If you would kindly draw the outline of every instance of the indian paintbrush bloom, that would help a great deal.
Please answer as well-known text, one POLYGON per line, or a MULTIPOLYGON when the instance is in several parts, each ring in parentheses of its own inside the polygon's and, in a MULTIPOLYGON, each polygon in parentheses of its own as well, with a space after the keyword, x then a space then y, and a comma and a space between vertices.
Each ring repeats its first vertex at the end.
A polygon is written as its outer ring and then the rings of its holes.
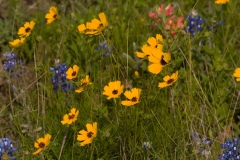
POLYGON ((78 141, 83 141, 79 144, 82 146, 86 146, 84 145, 92 143, 92 140, 96 137, 97 133, 97 122, 92 123, 94 124, 87 123, 86 125, 87 131, 83 130, 79 131, 77 138, 78 141))
POLYGON ((215 3, 218 4, 224 4, 230 1, 228 0, 216 0, 215 3))
POLYGON ((236 68, 233 74, 234 77, 236 77, 236 81, 240 81, 240 68, 236 68))
POLYGON ((177 81, 178 77, 178 71, 177 71, 170 76, 168 76, 168 75, 163 78, 164 82, 160 82, 158 85, 159 88, 163 88, 169 86, 170 86, 177 81))
POLYGON ((45 17, 47 20, 47 24, 49 24, 53 22, 55 20, 59 18, 59 15, 56 7, 52 6, 51 8, 50 6, 49 13, 47 13, 45 17))
POLYGON ((122 101, 121 104, 125 106, 131 106, 136 104, 139 103, 140 93, 141 95, 141 89, 136 88, 132 88, 131 91, 125 91, 124 94, 126 96, 128 100, 122 101))
POLYGON ((26 22, 23 27, 20 27, 18 31, 18 35, 21 37, 28 37, 31 33, 32 29, 33 30, 35 23, 36 22, 32 21, 30 22, 26 22))
POLYGON ((76 121, 79 114, 79 112, 80 111, 76 110, 76 108, 72 108, 69 114, 65 114, 63 117, 63 120, 60 122, 64 125, 65 124, 71 124, 76 121))
POLYGON ((82 33, 89 35, 98 35, 108 26, 108 22, 106 16, 102 11, 98 16, 99 16, 100 20, 99 20, 95 18, 90 22, 87 22, 85 27, 85 24, 81 24, 78 26, 78 30, 81 34, 82 33))
POLYGON ((83 79, 81 79, 81 83, 80 87, 76 90, 75 91, 75 92, 80 93, 89 85, 93 83, 90 82, 89 75, 85 75, 87 76, 83 79))
POLYGON ((109 85, 104 87, 104 92, 101 94, 108 96, 107 99, 110 100, 112 98, 118 98, 123 92, 124 85, 121 85, 121 81, 113 81, 115 82, 110 82, 107 84, 109 85))
POLYGON ((17 147, 13 147, 12 141, 8 138, 0 138, 0 159, 5 159, 3 160, 8 159, 10 159, 9 156, 10 156, 12 160, 16 160, 16 158, 15 157, 11 157, 14 156, 11 154, 18 149, 17 147))
POLYGON ((152 64, 151 63, 148 67, 149 72, 154 73, 152 74, 157 74, 161 72, 163 68, 167 65, 171 58, 171 57, 170 53, 166 53, 162 52, 159 50, 153 50, 152 54, 148 57, 148 59, 152 64))
POLYGON ((72 79, 76 78, 79 71, 79 67, 76 65, 72 66, 74 67, 69 67, 69 68, 66 73, 67 77, 66 75, 66 78, 71 80, 72 79))
POLYGON ((16 39, 10 42, 9 43, 10 46, 14 48, 18 48, 22 46, 25 42, 25 38, 18 38, 20 39, 16 39))
POLYGON ((45 146, 48 146, 50 142, 51 136, 50 134, 46 134, 44 138, 40 138, 34 143, 34 147, 37 148, 37 151, 36 151, 32 154, 35 155, 39 153, 47 147, 45 146))

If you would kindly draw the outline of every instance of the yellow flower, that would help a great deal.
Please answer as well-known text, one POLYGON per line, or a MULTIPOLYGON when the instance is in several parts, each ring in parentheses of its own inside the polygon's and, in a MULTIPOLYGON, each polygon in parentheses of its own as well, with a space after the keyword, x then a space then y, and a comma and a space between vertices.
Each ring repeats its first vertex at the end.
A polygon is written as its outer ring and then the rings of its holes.
POLYGON ((19 38, 21 39, 16 39, 10 42, 9 43, 10 46, 14 48, 17 48, 22 46, 25 42, 25 38, 19 38))
POLYGON ((154 74, 157 74, 161 72, 164 66, 165 67, 167 65, 171 58, 171 57, 170 53, 164 53, 159 50, 154 50, 150 56, 148 58, 149 61, 153 63, 148 66, 149 73, 150 72, 154 74))
POLYGON ((164 82, 160 82, 158 85, 159 88, 163 88, 169 86, 170 86, 177 81, 178 77, 178 71, 177 71, 170 76, 168 76, 168 75, 163 78, 164 82))
POLYGON ((32 29, 33 30, 35 24, 36 23, 32 21, 30 22, 26 22, 24 25, 24 27, 20 27, 18 33, 19 36, 20 34, 20 37, 28 37, 31 33, 32 29))
POLYGON ((66 78, 68 79, 72 79, 76 78, 79 71, 79 67, 76 65, 72 66, 74 67, 69 67, 69 68, 66 72, 66 78))
POLYGON ((127 106, 131 106, 136 104, 139 103, 140 93, 141 95, 141 89, 135 88, 134 88, 130 91, 125 91, 124 95, 126 96, 128 100, 124 101, 121 102, 122 105, 127 106))
POLYGON ((87 123, 86 125, 87 131, 83 130, 79 131, 77 138, 78 141, 83 141, 79 144, 82 146, 86 146, 85 145, 93 142, 91 141, 96 137, 97 133, 97 122, 95 122, 92 124, 87 123))
POLYGON ((80 24, 78 27, 79 32, 82 33, 89 35, 98 35, 108 26, 108 22, 105 14, 103 12, 98 15, 100 19, 101 20, 99 20, 95 18, 90 22, 88 22, 87 21, 86 26, 84 24, 80 24))
POLYGON ((139 78, 139 74, 137 70, 136 72, 135 70, 134 75, 136 78, 139 78))
POLYGON ((79 89, 75 90, 75 92, 80 93, 84 90, 84 88, 93 83, 90 82, 89 75, 86 75, 85 79, 81 79, 81 85, 79 89))
POLYGON ((134 53, 138 56, 136 57, 143 58, 150 56, 152 54, 153 50, 157 49, 161 51, 162 51, 163 45, 163 39, 161 35, 159 33, 158 35, 157 33, 156 38, 152 37, 148 38, 148 41, 147 41, 149 45, 143 45, 141 49, 142 49, 143 53, 141 52, 136 52, 134 53))
POLYGON ((45 17, 47 20, 47 24, 49 24, 53 22, 55 20, 59 18, 59 15, 56 7, 52 6, 51 8, 50 6, 49 13, 47 13, 45 17))
POLYGON ((124 85, 121 85, 121 81, 116 81, 112 82, 109 82, 107 87, 106 85, 104 88, 103 96, 104 95, 108 96, 108 98, 106 99, 110 100, 112 98, 118 98, 123 92, 124 85))
POLYGON ((64 125, 65 124, 71 124, 76 121, 79 114, 79 111, 75 109, 77 108, 72 108, 69 114, 65 114, 62 121, 60 122, 64 125))
POLYGON ((36 151, 32 154, 35 155, 39 153, 43 150, 44 150, 46 146, 48 146, 50 142, 51 136, 50 134, 46 134, 44 138, 40 138, 34 143, 34 147, 37 148, 37 151, 36 151))
POLYGON ((240 68, 236 68, 234 72, 233 76, 236 77, 236 81, 240 81, 240 68))
POLYGON ((230 1, 228 0, 216 0, 215 3, 218 4, 224 4, 230 1))

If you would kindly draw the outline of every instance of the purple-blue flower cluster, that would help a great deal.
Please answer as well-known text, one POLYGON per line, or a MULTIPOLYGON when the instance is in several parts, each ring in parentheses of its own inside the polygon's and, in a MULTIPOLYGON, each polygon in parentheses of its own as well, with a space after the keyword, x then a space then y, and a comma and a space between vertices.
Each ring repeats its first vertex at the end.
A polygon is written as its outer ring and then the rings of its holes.
POLYGON ((111 46, 107 46, 109 45, 105 42, 107 41, 102 41, 104 42, 100 42, 98 48, 94 51, 97 52, 101 50, 105 51, 103 52, 103 56, 104 55, 108 57, 110 57, 110 53, 109 53, 112 49, 112 47, 111 46))
MULTIPOLYGON (((3 69, 8 71, 10 75, 11 78, 14 74, 14 70, 17 64, 23 65, 23 63, 19 60, 17 60, 18 56, 18 55, 12 52, 5 52, 7 53, 3 53, 2 55, 5 60, 3 65, 3 69)), ((22 70, 20 70, 20 75, 22 72, 22 70)), ((17 75, 18 77, 18 74, 17 75)))
POLYGON ((64 64, 59 64, 54 68, 50 68, 50 71, 55 73, 56 74, 52 76, 51 81, 51 82, 53 85, 54 92, 58 92, 57 91, 60 85, 60 87, 64 92, 67 92, 68 89, 71 90, 75 89, 71 86, 68 82, 66 78, 66 72, 68 69, 66 65, 66 63, 62 63, 64 64))
POLYGON ((205 23, 205 20, 202 19, 201 16, 200 17, 196 11, 193 11, 186 19, 188 27, 187 25, 187 29, 184 30, 188 33, 190 33, 191 36, 194 37, 195 33, 199 31, 202 31, 203 29, 202 24, 205 23))
POLYGON ((211 153, 209 149, 209 146, 211 142, 205 135, 203 138, 200 138, 198 134, 196 132, 192 132, 192 136, 194 140, 194 141, 198 147, 197 151, 203 156, 208 157, 211 153))
POLYGON ((11 157, 13 156, 12 153, 18 149, 17 147, 13 147, 12 141, 8 138, 1 138, 0 141, 0 160, 1 160, 3 155, 5 155, 10 156, 12 160, 16 160, 16 159, 15 157, 11 157))
POLYGON ((221 144, 221 148, 225 150, 222 152, 222 156, 219 157, 219 160, 240 160, 240 153, 239 155, 240 150, 239 145, 240 139, 238 138, 234 138, 233 142, 232 140, 225 140, 227 141, 223 144, 221 144))

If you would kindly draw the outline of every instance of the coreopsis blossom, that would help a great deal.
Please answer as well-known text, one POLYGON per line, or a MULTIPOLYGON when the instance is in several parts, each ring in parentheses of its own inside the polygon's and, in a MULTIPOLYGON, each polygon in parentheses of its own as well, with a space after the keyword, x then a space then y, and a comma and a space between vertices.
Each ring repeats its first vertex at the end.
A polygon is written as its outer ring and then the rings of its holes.
POLYGON ((9 42, 9 45, 14 48, 18 48, 22 46, 25 42, 25 38, 18 38, 20 39, 16 39, 14 40, 9 42))
POLYGON ((236 77, 236 81, 240 81, 240 68, 236 68, 233 74, 234 77, 236 77))
POLYGON ((52 6, 51 8, 50 6, 49 13, 47 13, 45 17, 47 20, 47 24, 49 24, 53 22, 55 20, 59 18, 59 15, 56 7, 52 6))
POLYGON ((110 82, 107 84, 109 85, 104 87, 104 92, 101 94, 108 96, 107 99, 110 100, 112 98, 118 98, 123 92, 124 85, 121 85, 121 81, 113 81, 115 82, 110 82))
POLYGON ((76 108, 72 108, 69 114, 65 114, 63 117, 63 120, 60 122, 64 125, 65 124, 71 124, 76 121, 79 114, 79 112, 80 111, 76 110, 76 108))
POLYGON ((162 52, 159 50, 154 50, 150 56, 149 55, 148 59, 152 64, 151 63, 148 67, 149 72, 154 73, 152 74, 157 74, 161 72, 163 68, 167 65, 171 58, 171 57, 170 53, 166 53, 162 52))
POLYGON ((80 93, 89 85, 93 83, 90 82, 89 75, 85 75, 87 76, 83 79, 81 79, 81 83, 80 87, 76 90, 75 91, 75 92, 80 93))
POLYGON ((47 134, 43 137, 45 138, 40 138, 34 143, 34 147, 37 148, 37 151, 36 151, 32 154, 35 155, 39 153, 47 147, 45 146, 48 146, 50 142, 51 136, 50 134, 47 134))
POLYGON ((83 141, 79 144, 82 146, 86 146, 84 145, 92 143, 92 140, 96 137, 97 133, 97 122, 92 123, 94 124, 87 123, 86 126, 87 130, 88 131, 84 130, 79 131, 77 138, 78 141, 83 141))
POLYGON ((224 4, 230 1, 228 0, 216 0, 215 3, 218 4, 224 4))
POLYGON ((148 41, 147 41, 149 45, 146 45, 146 44, 141 47, 143 48, 141 48, 143 52, 136 52, 134 53, 138 56, 136 57, 142 58, 142 59, 151 55, 152 51, 152 50, 157 49, 161 51, 162 51, 163 45, 163 40, 162 35, 158 34, 157 33, 156 37, 157 38, 153 37, 148 38, 148 41))
POLYGON ((89 35, 98 35, 108 26, 108 22, 106 16, 102 11, 99 15, 98 14, 100 20, 99 20, 95 18, 90 22, 87 22, 85 27, 85 24, 81 24, 78 26, 78 30, 81 34, 82 33, 89 35))
POLYGON ((66 72, 66 78, 68 79, 72 79, 76 78, 79 71, 79 67, 76 65, 72 66, 74 67, 69 67, 67 71, 66 72))
POLYGON ((178 71, 177 71, 170 76, 168 76, 168 75, 163 78, 164 82, 160 82, 158 85, 159 88, 163 88, 169 86, 170 86, 177 81, 178 77, 178 71))
POLYGON ((136 104, 139 103, 140 96, 141 92, 141 89, 136 88, 132 88, 131 91, 125 91, 124 94, 127 98, 129 100, 122 101, 121 104, 125 106, 131 106, 136 104))
POLYGON ((33 21, 29 22, 26 22, 23 27, 20 27, 18 31, 18 35, 21 37, 28 37, 31 33, 31 32, 33 29, 35 25, 35 22, 33 21))

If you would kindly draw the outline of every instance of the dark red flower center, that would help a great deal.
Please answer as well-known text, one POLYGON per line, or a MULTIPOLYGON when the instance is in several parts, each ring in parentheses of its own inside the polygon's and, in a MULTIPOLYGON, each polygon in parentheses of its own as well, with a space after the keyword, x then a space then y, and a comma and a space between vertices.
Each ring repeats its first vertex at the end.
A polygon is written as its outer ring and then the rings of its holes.
POLYGON ((76 71, 73 71, 72 76, 76 76, 76 71))
POLYGON ((25 29, 25 32, 27 33, 32 30, 28 27, 28 28, 25 29))
POLYGON ((172 84, 174 81, 174 79, 169 79, 167 82, 167 84, 172 84))
POLYGON ((93 134, 92 132, 88 132, 87 135, 88 138, 91 138, 93 134))
POLYGON ((68 115, 68 119, 70 120, 74 118, 75 116, 73 113, 72 115, 68 115))
POLYGON ((134 97, 130 100, 133 102, 137 102, 137 98, 135 97, 134 97))
POLYGON ((56 19, 57 17, 56 13, 55 15, 54 13, 53 18, 56 19))
POLYGON ((118 94, 118 90, 113 90, 112 93, 113 94, 115 95, 118 94))
POLYGON ((86 87, 88 83, 87 82, 83 82, 81 85, 81 87, 86 87))
POLYGON ((45 143, 41 142, 38 144, 40 148, 44 148, 45 147, 45 143))
POLYGON ((161 65, 166 65, 168 63, 164 60, 164 56, 162 55, 160 62, 161 65))

